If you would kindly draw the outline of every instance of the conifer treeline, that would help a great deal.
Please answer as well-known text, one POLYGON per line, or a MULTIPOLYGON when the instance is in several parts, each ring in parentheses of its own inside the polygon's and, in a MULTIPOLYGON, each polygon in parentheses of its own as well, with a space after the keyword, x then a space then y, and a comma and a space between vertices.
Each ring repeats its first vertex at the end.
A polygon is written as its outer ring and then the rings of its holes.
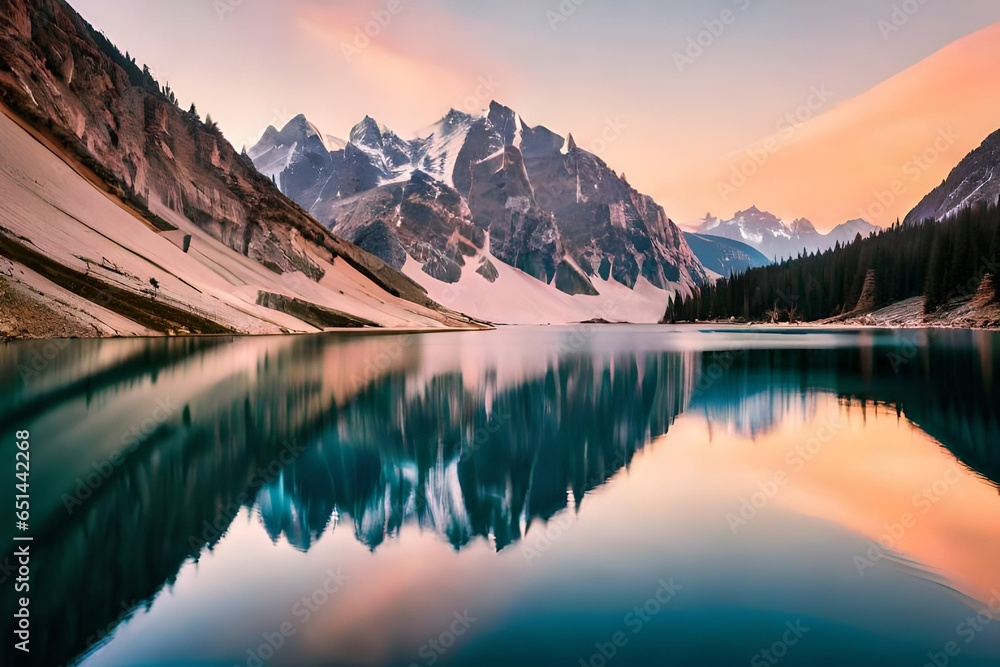
POLYGON ((814 253, 766 267, 751 270, 696 289, 691 297, 670 301, 665 317, 666 322, 708 321, 735 318, 750 321, 792 320, 815 321, 852 312, 857 307, 868 271, 875 271, 875 300, 878 307, 906 299, 927 295, 926 311, 932 312, 954 297, 974 295, 985 273, 1000 274, 1000 210, 997 205, 978 204, 964 209, 941 223, 929 222, 913 226, 896 225, 864 240, 858 236, 853 243, 821 253, 814 253))
MULTIPOLYGON (((131 84, 159 96, 180 109, 180 102, 175 93, 167 82, 161 85, 157 80, 148 65, 138 66, 135 58, 129 53, 122 54, 119 48, 108 39, 102 32, 98 31, 89 24, 85 25, 101 51, 115 62, 128 76, 131 84)), ((203 122, 197 112, 193 102, 187 114, 194 120, 204 125, 208 130, 221 135, 221 130, 208 114, 203 122)))

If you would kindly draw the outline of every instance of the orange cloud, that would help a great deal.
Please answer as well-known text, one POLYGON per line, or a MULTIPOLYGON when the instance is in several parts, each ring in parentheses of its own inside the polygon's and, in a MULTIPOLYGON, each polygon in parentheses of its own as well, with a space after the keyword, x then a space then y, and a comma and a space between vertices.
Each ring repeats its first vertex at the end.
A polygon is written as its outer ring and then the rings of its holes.
POLYGON ((699 208, 727 214, 756 204, 789 219, 806 216, 824 230, 849 219, 860 217, 885 226, 906 215, 967 154, 1000 126, 1000 24, 995 24, 954 43, 872 89, 824 113, 820 106, 815 117, 800 112, 801 125, 794 117, 778 134, 725 158, 702 172, 684 176, 669 188, 677 195, 674 200, 700 198, 699 208))
POLYGON ((296 20, 298 28, 310 39, 325 46, 331 58, 339 58, 338 68, 345 78, 345 89, 364 100, 374 116, 380 108, 398 110, 397 123, 391 118, 378 118, 406 136, 441 117, 449 110, 447 104, 457 108, 469 107, 474 97, 479 106, 464 110, 475 111, 487 107, 503 81, 509 80, 504 68, 495 63, 482 63, 472 54, 476 51, 470 46, 467 57, 455 59, 452 52, 464 31, 450 14, 438 10, 431 4, 415 6, 412 0, 378 0, 369 2, 329 5, 308 4, 300 8, 296 20), (449 34, 451 51, 428 44, 427 34, 449 34), (493 82, 490 86, 481 85, 483 81, 493 82))

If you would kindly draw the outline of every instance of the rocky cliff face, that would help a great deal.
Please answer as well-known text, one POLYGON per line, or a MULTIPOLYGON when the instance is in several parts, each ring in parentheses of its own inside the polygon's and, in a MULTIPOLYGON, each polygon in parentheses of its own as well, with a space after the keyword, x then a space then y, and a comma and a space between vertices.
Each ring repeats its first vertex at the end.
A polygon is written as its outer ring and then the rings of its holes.
POLYGON ((333 199, 328 209, 331 219, 336 220, 338 233, 399 269, 403 267, 408 256, 421 263, 426 274, 444 282, 456 282, 466 264, 466 259, 474 256, 485 244, 485 233, 472 223, 471 213, 464 199, 453 189, 420 172, 415 172, 409 180, 385 185, 345 199, 333 199))
POLYGON ((474 272, 488 280, 474 285, 486 298, 495 282, 496 261, 512 267, 564 295, 600 297, 603 284, 614 282, 632 291, 642 279, 662 292, 684 291, 708 278, 683 236, 657 203, 636 191, 598 157, 544 127, 530 127, 516 112, 495 102, 481 117, 452 111, 420 138, 406 142, 368 117, 353 129, 347 146, 330 151, 310 137, 322 134, 300 116, 280 131, 271 127, 249 153, 261 171, 274 174, 284 192, 307 207, 320 222, 399 269, 410 259, 420 264, 422 274, 439 283, 457 284, 474 272))
POLYGON ((941 185, 926 196, 906 217, 904 223, 908 225, 919 224, 928 221, 940 221, 964 208, 981 202, 996 203, 1000 197, 1000 130, 987 138, 981 146, 966 156, 941 185))
MULTIPOLYGON (((215 125, 177 107, 171 92, 162 88, 147 71, 125 56, 62 1, 54 0, 0 0, 0 95, 9 110, 52 139, 69 157, 93 172, 93 181, 113 193, 163 232, 177 228, 164 218, 178 216, 190 221, 235 252, 259 263, 279 275, 300 273, 313 281, 322 281, 334 261, 343 260, 381 290, 428 308, 436 308, 420 287, 378 259, 333 236, 275 188, 271 179, 259 173, 250 159, 236 152, 215 125)), ((328 158, 312 166, 318 173, 333 168, 328 158)), ((330 138, 310 137, 322 148, 333 148, 330 138)), ((311 175, 301 171, 299 181, 311 175)), ((296 174, 286 176, 294 184, 296 174)))

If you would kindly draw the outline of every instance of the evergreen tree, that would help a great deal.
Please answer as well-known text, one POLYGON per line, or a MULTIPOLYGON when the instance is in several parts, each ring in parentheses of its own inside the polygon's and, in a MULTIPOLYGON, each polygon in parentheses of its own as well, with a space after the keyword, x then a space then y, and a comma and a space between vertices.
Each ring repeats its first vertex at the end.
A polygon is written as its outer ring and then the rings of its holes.
MULTIPOLYGON (((994 230, 989 252, 990 264, 994 266, 1000 261, 1000 224, 994 230)), ((994 274, 998 275, 995 269, 994 267, 994 274)))
POLYGON ((952 298, 971 297, 986 270, 1000 275, 1000 207, 978 205, 964 210, 942 222, 905 226, 900 222, 872 237, 819 253, 804 254, 796 259, 734 275, 698 289, 689 297, 674 299, 664 320, 725 319, 734 316, 760 321, 773 317, 786 319, 794 307, 806 321, 819 320, 849 312, 856 306, 869 271, 876 270, 875 303, 880 305, 926 295, 928 311, 933 311, 952 298))

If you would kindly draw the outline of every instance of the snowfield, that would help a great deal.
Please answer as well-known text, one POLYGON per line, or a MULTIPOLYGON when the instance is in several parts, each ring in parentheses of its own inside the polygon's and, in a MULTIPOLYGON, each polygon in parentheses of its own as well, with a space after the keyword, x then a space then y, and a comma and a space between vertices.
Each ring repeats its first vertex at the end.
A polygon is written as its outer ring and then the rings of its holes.
POLYGON ((430 297, 445 306, 475 318, 497 324, 525 325, 530 324, 570 324, 599 319, 611 322, 626 322, 640 324, 657 323, 662 320, 672 293, 657 288, 640 276, 634 291, 614 280, 604 281, 597 277, 592 281, 600 296, 569 295, 559 291, 487 253, 482 253, 466 263, 459 283, 449 284, 435 279, 423 272, 423 265, 408 256, 402 272, 426 288, 430 297), (500 276, 492 284, 476 271, 482 258, 490 260, 500 276))

